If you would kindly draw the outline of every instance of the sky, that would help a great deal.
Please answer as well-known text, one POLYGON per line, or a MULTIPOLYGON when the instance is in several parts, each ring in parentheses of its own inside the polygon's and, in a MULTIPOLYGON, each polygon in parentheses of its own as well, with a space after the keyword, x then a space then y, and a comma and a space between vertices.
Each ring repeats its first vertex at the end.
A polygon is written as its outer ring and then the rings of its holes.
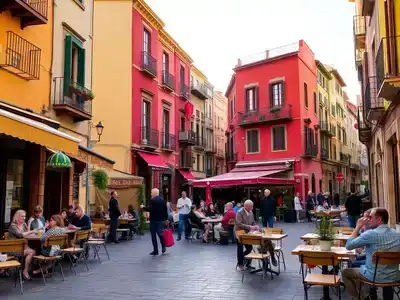
POLYGON ((217 90, 225 92, 238 58, 244 57, 270 49, 292 43, 302 39, 310 46, 316 58, 324 63, 334 66, 340 73, 347 85, 345 89, 351 101, 356 104, 356 95, 360 93, 354 61, 353 26, 354 5, 346 0, 237 0, 145 0, 166 25, 165 29, 192 58, 195 64, 207 77, 217 90))

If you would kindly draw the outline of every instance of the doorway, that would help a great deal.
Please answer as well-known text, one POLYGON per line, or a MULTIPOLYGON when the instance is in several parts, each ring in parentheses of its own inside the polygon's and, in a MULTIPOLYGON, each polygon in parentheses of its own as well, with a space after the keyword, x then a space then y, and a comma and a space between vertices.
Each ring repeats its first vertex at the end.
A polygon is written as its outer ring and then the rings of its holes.
POLYGON ((69 179, 69 169, 61 171, 46 170, 45 177, 44 203, 43 209, 44 211, 44 217, 48 220, 52 214, 57 214, 64 208, 68 208, 69 202, 69 190, 70 186, 69 179))
POLYGON ((169 174, 161 174, 162 178, 161 177, 162 187, 162 194, 165 201, 170 202, 171 200, 171 175, 169 174))
POLYGON ((392 146, 392 155, 393 165, 393 180, 395 197, 396 217, 396 223, 400 223, 400 194, 399 177, 399 173, 398 169, 399 167, 398 158, 397 143, 394 143, 390 146, 392 146))
POLYGON ((312 191, 315 195, 316 193, 316 182, 315 175, 313 172, 311 180, 312 191))
POLYGON ((304 198, 308 195, 309 187, 309 181, 308 179, 304 179, 304 198))

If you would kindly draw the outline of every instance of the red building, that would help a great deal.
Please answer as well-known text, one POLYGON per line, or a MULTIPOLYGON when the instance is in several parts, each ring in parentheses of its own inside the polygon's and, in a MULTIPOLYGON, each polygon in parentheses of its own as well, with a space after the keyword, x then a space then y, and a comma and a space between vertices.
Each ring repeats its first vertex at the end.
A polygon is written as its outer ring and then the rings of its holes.
POLYGON ((309 190, 319 193, 321 186, 322 173, 318 150, 319 138, 319 126, 317 113, 318 107, 316 96, 317 87, 316 70, 316 65, 313 52, 302 39, 297 43, 266 51, 258 55, 239 60, 226 93, 229 102, 228 135, 227 155, 228 159, 228 170, 236 169, 231 174, 242 171, 255 178, 254 172, 271 171, 269 176, 257 179, 259 183, 275 185, 283 182, 277 179, 288 179, 287 183, 294 183, 295 191, 300 193, 303 200, 309 190))
POLYGON ((133 9, 133 24, 132 33, 133 37, 132 96, 132 174, 145 177, 146 197, 150 196, 151 189, 155 187, 160 188, 163 195, 169 200, 176 200, 182 186, 186 181, 186 177, 190 176, 191 159, 186 162, 186 153, 190 153, 191 143, 182 143, 179 149, 178 141, 180 133, 184 135, 185 131, 190 128, 190 119, 186 118, 185 110, 190 110, 189 95, 190 66, 193 61, 168 34, 163 28, 164 24, 144 2, 138 1, 133 9))

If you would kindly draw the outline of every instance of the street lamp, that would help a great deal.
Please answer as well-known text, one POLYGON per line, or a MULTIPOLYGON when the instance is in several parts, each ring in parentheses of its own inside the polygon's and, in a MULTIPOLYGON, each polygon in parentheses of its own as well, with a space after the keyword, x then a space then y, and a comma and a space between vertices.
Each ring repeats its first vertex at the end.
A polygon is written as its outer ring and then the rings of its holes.
POLYGON ((91 148, 91 144, 94 143, 100 142, 101 137, 103 133, 104 127, 104 126, 100 120, 97 125, 95 125, 91 122, 89 122, 89 138, 88 142, 89 146, 88 148, 91 148), (95 128, 98 136, 98 139, 96 140, 90 140, 91 133, 91 129, 94 128, 95 128))
POLYGON ((104 125, 103 125, 100 120, 99 123, 95 126, 98 136, 98 142, 100 142, 100 139, 104 129, 104 125))

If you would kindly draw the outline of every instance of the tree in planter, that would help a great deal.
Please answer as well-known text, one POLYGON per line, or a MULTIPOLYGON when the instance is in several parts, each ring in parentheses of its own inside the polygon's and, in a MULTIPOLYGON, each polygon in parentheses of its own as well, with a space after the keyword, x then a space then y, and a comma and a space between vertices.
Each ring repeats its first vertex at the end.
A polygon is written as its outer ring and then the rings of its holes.
MULTIPOLYGON (((140 214, 140 223, 139 230, 140 234, 142 234, 147 230, 147 226, 145 214, 143 211, 140 214)), ((138 199, 139 205, 145 205, 145 197, 144 192, 145 188, 144 184, 141 184, 139 187, 138 199)))
POLYGON ((103 170, 99 169, 98 170, 94 170, 92 173, 92 177, 94 186, 100 190, 104 190, 107 188, 109 181, 109 177, 107 173, 103 170))
POLYGON ((319 235, 320 245, 320 249, 323 251, 329 251, 332 245, 332 241, 334 240, 335 236, 335 231, 333 225, 328 216, 324 217, 322 217, 319 224, 315 230, 314 233, 318 234, 319 235))

